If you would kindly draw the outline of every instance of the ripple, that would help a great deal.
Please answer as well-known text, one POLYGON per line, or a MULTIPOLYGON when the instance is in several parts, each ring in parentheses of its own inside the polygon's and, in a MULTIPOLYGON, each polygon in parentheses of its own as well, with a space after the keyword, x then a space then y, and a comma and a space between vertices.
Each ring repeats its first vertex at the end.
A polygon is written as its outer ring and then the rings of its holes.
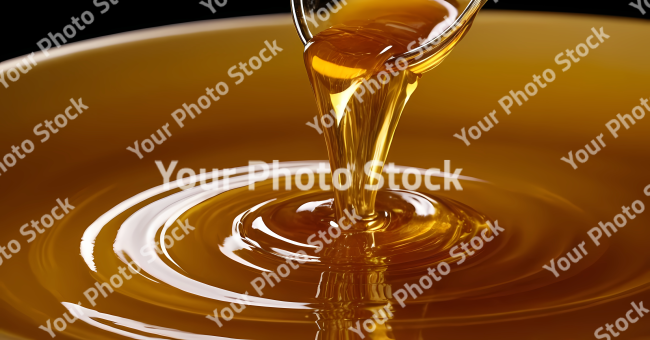
MULTIPOLYGON (((99 245, 111 241, 115 257, 122 263, 141 267, 138 288, 124 288, 124 294, 142 302, 156 305, 172 314, 181 311, 204 317, 215 307, 224 308, 230 303, 247 305, 246 310, 236 317, 240 326, 273 323, 301 325, 316 323, 322 333, 337 334, 359 320, 370 318, 376 309, 388 305, 395 316, 377 334, 390 334, 390 325, 411 328, 503 322, 564 313, 612 300, 647 287, 646 279, 634 287, 600 284, 580 293, 571 278, 588 274, 609 245, 594 250, 585 261, 577 264, 558 281, 541 267, 551 259, 562 255, 584 238, 591 225, 588 216, 562 199, 542 190, 526 188, 526 193, 509 191, 482 180, 463 177, 463 192, 436 194, 403 190, 381 190, 377 197, 378 223, 366 231, 342 233, 321 250, 315 243, 317 232, 340 229, 333 208, 333 193, 317 189, 306 191, 274 191, 270 181, 259 181, 254 191, 249 190, 248 166, 235 169, 239 175, 230 178, 229 190, 198 186, 182 191, 176 182, 153 188, 127 199, 104 214, 85 230, 81 244, 81 255, 91 271, 102 274, 95 261, 99 245), (431 268, 444 261, 451 265, 451 273, 416 299, 407 300, 405 309, 395 303, 394 292, 408 284, 413 284, 431 268), (506 231, 464 260, 450 255, 450 250, 484 232, 491 236, 488 223, 497 220, 506 231), (196 229, 175 247, 144 255, 141 249, 164 243, 178 221, 188 221, 196 229), (268 283, 259 295, 251 283, 255 278, 278 273, 280 266, 303 254, 304 261, 273 287, 268 283), (101 230, 118 222, 114 239, 101 230)), ((105 324, 109 322, 144 333, 183 339, 226 339, 153 326, 121 316, 87 310, 89 317, 82 320, 96 327, 119 334, 123 332, 105 324)), ((301 168, 318 169, 318 162, 289 162, 280 164, 294 175, 301 168)), ((202 179, 195 176, 179 184, 198 183, 202 179)), ((223 186, 225 180, 218 176, 214 183, 223 186)))

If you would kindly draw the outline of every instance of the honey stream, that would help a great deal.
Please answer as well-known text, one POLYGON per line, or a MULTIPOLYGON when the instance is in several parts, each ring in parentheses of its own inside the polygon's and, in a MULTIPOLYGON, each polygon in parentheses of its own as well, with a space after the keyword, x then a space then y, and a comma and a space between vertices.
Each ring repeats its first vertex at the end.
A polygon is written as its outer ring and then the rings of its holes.
MULTIPOLYGON (((319 32, 307 44, 304 54, 305 63, 317 102, 321 122, 329 117, 333 122, 331 127, 323 127, 331 169, 347 169, 349 174, 333 172, 334 198, 327 207, 333 207, 335 219, 331 223, 340 225, 352 212, 362 218, 326 245, 320 262, 347 264, 323 272, 317 297, 331 306, 317 311, 320 331, 316 338, 343 339, 364 335, 352 335, 349 328, 366 321, 371 338, 394 338, 387 321, 391 319, 391 287, 385 283, 388 265, 397 265, 399 256, 407 249, 413 255, 403 266, 416 267, 427 261, 434 268, 442 260, 456 262, 443 253, 465 239, 478 235, 483 231, 493 235, 486 223, 486 218, 470 208, 415 192, 385 190, 378 196, 384 164, 402 112, 417 86, 421 74, 414 73, 411 66, 404 58, 398 57, 432 36, 449 28, 463 9, 446 2, 411 0, 402 2, 392 8, 384 8, 385 2, 368 2, 346 9, 346 21, 319 32), (368 19, 368 10, 379 14, 376 18, 368 19), (383 209, 376 209, 380 202, 383 209), (349 187, 340 186, 349 182, 349 187)), ((454 46, 458 38, 434 55, 418 64, 419 70, 433 68, 454 46)))

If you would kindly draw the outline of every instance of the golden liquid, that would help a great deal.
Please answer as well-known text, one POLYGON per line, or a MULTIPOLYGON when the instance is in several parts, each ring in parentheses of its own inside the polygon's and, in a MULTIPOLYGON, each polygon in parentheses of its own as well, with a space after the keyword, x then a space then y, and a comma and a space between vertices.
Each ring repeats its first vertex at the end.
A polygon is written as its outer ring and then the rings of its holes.
MULTIPOLYGON (((324 129, 331 169, 348 169, 352 178, 337 177, 339 183, 352 182, 349 188, 340 190, 334 187, 334 212, 337 220, 346 216, 345 212, 355 211, 363 219, 326 247, 320 262, 347 263, 348 268, 329 269, 320 284, 334 287, 333 291, 317 296, 323 300, 335 302, 333 308, 318 312, 321 328, 320 337, 335 339, 354 337, 349 330, 357 322, 363 322, 384 306, 390 306, 391 289, 385 284, 387 265, 398 266, 411 270, 427 265, 434 266, 442 261, 456 262, 444 253, 460 242, 486 231, 488 236, 493 234, 487 226, 486 218, 468 207, 413 192, 384 190, 368 189, 379 182, 375 174, 381 174, 402 112, 417 87, 421 75, 414 72, 405 60, 398 61, 397 57, 425 40, 436 26, 444 25, 450 13, 441 3, 415 0, 400 2, 399 8, 385 9, 375 18, 350 20, 321 31, 308 42, 304 54, 305 63, 319 110, 319 118, 329 115, 335 120, 333 126, 324 129), (424 207, 408 204, 420 200, 428 200, 433 212, 427 214, 415 213, 424 207), (410 253, 407 260, 400 259, 408 247, 410 253)), ((377 330, 368 335, 374 338, 393 338, 389 324, 377 322, 377 330)), ((358 16, 369 17, 364 9, 373 7, 371 2, 365 7, 348 9, 347 17, 354 17, 353 10, 358 10, 358 16)), ((427 64, 440 63, 435 55, 419 65, 420 70, 427 64)), ((437 54, 446 55, 455 46, 456 39, 437 54)))
MULTIPOLYGON (((417 86, 420 75, 413 72, 405 60, 397 64, 396 57, 420 45, 420 41, 426 40, 435 27, 453 21, 447 9, 438 2, 415 0, 401 1, 397 7, 386 8, 387 2, 368 2, 363 6, 353 3, 357 7, 347 8, 345 14, 348 21, 319 32, 307 45, 304 55, 305 62, 316 99, 321 120, 326 114, 335 118, 334 127, 324 129, 331 169, 348 168, 352 174, 351 187, 346 190, 334 190, 337 217, 344 217, 343 210, 354 211, 370 222, 378 217, 374 207, 377 190, 370 190, 366 188, 379 182, 368 173, 381 174, 396 129, 404 107, 417 86), (373 20, 365 19, 371 17, 373 12, 376 16, 373 20)), ((437 55, 419 64, 417 69, 425 69, 438 62, 437 55)), ((454 46, 457 41, 453 41, 437 54, 446 55, 454 46)), ((379 221, 375 221, 363 226, 355 226, 362 229, 375 228, 379 221)), ((345 183, 347 179, 340 176, 339 183, 345 183)))
MULTIPOLYGON (((372 310, 390 303, 394 317, 365 339, 591 339, 595 329, 624 315, 632 302, 648 300, 648 216, 642 214, 598 248, 588 247, 589 255, 557 279, 541 267, 587 239, 586 231, 621 212, 619 207, 638 199, 648 204, 642 189, 649 184, 647 138, 650 126, 641 120, 576 172, 558 159, 605 131, 603 124, 637 103, 646 78, 628 75, 648 73, 649 48, 630 40, 611 40, 559 78, 518 112, 497 117, 501 123, 469 148, 451 136, 463 126, 469 126, 496 107, 496 101, 531 74, 555 65, 539 49, 559 52, 582 41, 590 28, 604 26, 612 37, 633 36, 648 29, 644 24, 611 19, 504 13, 482 13, 470 35, 435 72, 422 78, 397 129, 388 162, 423 168, 442 167, 441 160, 449 159, 471 177, 461 180, 464 191, 423 192, 444 215, 466 220, 498 220, 507 231, 461 265, 450 262, 452 272, 425 294, 402 308, 387 293, 416 282, 432 264, 447 259, 449 246, 472 236, 473 230, 452 236, 411 212, 400 211, 401 197, 378 191, 373 209, 420 222, 421 233, 398 228, 375 231, 377 248, 372 254, 311 254, 321 261, 304 264, 275 286, 264 289, 267 306, 249 306, 221 328, 205 316, 229 305, 229 298, 247 292, 258 298, 249 283, 263 272, 240 263, 225 255, 224 244, 233 238, 233 223, 240 214, 271 199, 276 200, 243 217, 239 239, 257 242, 234 252, 238 258, 270 271, 285 261, 280 252, 301 249, 251 226, 258 216, 274 234, 301 243, 332 220, 334 192, 272 191, 270 183, 263 183, 256 192, 241 188, 208 199, 178 216, 197 228, 161 257, 165 268, 195 283, 185 285, 146 269, 92 307, 82 293, 98 282, 107 282, 125 263, 114 247, 125 222, 147 206, 179 193, 177 189, 140 200, 108 221, 94 239, 92 258, 80 256, 83 236, 98 218, 128 199, 163 183, 153 160, 179 160, 179 167, 218 169, 245 166, 250 159, 293 161, 328 158, 322 136, 303 124, 317 114, 301 60, 303 49, 287 16, 245 23, 246 28, 204 26, 178 36, 178 28, 161 38, 102 47, 42 61, 9 92, 1 93, 0 112, 8 113, 0 127, 2 145, 11 145, 31 137, 32 126, 64 110, 69 96, 81 96, 91 109, 0 177, 3 246, 15 238, 23 248, 0 266, 0 337, 10 339, 49 339, 38 326, 70 312, 62 303, 81 304, 94 316, 89 322, 78 320, 56 335, 56 339, 193 338, 270 339, 357 338, 345 328, 372 316, 372 310), (276 40, 284 51, 211 108, 181 129, 171 127, 172 137, 141 160, 124 148, 146 137, 168 121, 173 110, 203 94, 204 86, 227 78, 228 67, 259 53, 265 39, 276 40), (57 198, 68 197, 75 210, 31 243, 17 231, 23 224, 50 212, 57 198), (593 120, 557 104, 579 99, 593 120), (224 290, 226 294, 197 294, 198 283, 224 290), (326 201, 313 212, 295 212, 302 203, 326 201), (551 21, 560 34, 544 42, 551 21), (468 87, 473 100, 454 99, 468 87), (218 50, 206 42, 223 41, 218 50), (479 54, 491 46, 497 46, 489 55, 479 54), (225 57, 223 50, 239 51, 225 57), (43 89, 36 101, 34 89, 43 89)), ((647 338, 650 326, 643 317, 622 335, 630 340, 647 338)), ((129 241, 159 240, 161 223, 154 237, 131 235, 129 241)))

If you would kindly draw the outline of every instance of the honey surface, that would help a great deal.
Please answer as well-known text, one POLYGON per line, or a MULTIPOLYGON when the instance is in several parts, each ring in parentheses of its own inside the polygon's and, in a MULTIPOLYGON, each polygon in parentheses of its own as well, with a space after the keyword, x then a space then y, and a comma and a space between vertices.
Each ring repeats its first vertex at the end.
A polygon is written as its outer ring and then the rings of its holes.
MULTIPOLYGON (((93 307, 83 293, 98 283, 108 282, 137 252, 129 253, 130 242, 161 238, 162 227, 151 238, 135 233, 146 224, 126 222, 140 210, 182 191, 176 189, 143 199, 106 222, 94 239, 91 258, 80 247, 87 231, 102 216, 128 199, 163 183, 154 161, 179 160, 179 167, 221 169, 245 166, 250 160, 283 161, 328 160, 328 147, 321 136, 304 124, 318 114, 303 63, 303 48, 286 16, 238 29, 208 26, 198 32, 95 49, 39 62, 42 72, 24 78, 0 104, 0 112, 7 113, 0 127, 2 145, 12 145, 29 138, 37 142, 35 151, 0 177, 3 247, 11 240, 20 241, 22 249, 0 265, 1 326, 4 338, 51 339, 39 326, 61 317, 80 301, 91 319, 74 321, 62 332, 55 331, 56 339, 174 338, 181 339, 299 339, 356 337, 346 328, 371 317, 375 309, 390 304, 394 317, 365 338, 388 339, 590 339, 596 328, 625 314, 632 301, 648 301, 648 216, 642 214, 597 248, 587 246, 588 255, 558 279, 541 267, 552 258, 563 256, 588 237, 585 232, 620 213, 620 206, 639 200, 650 204, 643 191, 648 184, 647 122, 642 120, 575 171, 559 158, 605 131, 604 123, 637 105, 649 75, 650 48, 628 37, 648 30, 643 24, 602 18, 482 12, 468 36, 440 66, 419 79, 395 134, 386 162, 423 168, 443 168, 442 160, 450 160, 470 178, 461 181, 464 191, 423 192, 437 209, 456 217, 450 222, 498 220, 505 231, 461 265, 449 260, 452 272, 403 309, 388 293, 418 281, 434 263, 446 260, 450 248, 464 234, 448 235, 427 220, 419 228, 439 241, 397 228, 385 230, 376 243, 389 245, 370 254, 309 252, 322 262, 308 262, 259 296, 249 284, 264 271, 233 260, 228 254, 268 271, 285 262, 277 250, 294 251, 301 248, 251 226, 259 216, 276 235, 301 243, 330 221, 335 192, 274 191, 263 184, 257 192, 243 188, 210 198, 177 217, 195 227, 158 262, 105 297, 99 294, 93 307), (471 126, 498 106, 497 100, 535 73, 555 66, 557 80, 517 112, 499 117, 500 123, 469 147, 452 136, 464 126, 471 126), (189 103, 219 81, 230 81, 231 93, 181 129, 171 129, 172 137, 141 160, 125 149, 159 129, 183 102, 189 103), (604 27, 613 38, 564 75, 552 57, 591 34, 591 27, 604 27), (71 97, 82 97, 89 110, 44 144, 31 133, 35 124, 63 112, 71 97), (228 68, 257 54, 267 40, 275 40, 285 51, 239 86, 227 77, 228 68), (57 207, 56 199, 67 199, 76 208, 29 244, 18 229, 57 207), (221 327, 206 317, 247 291, 256 301, 221 327), (258 244, 228 253, 239 214, 271 199, 278 201, 242 218, 239 240, 255 240, 258 244), (308 202, 323 202, 315 224, 298 206, 308 202), (351 266, 350 261, 376 259, 351 266), (33 98, 35 89, 41 89, 39 100, 33 98), (217 47, 205 41, 223 41, 217 47)), ((370 210, 381 212, 400 207, 401 197, 379 191, 370 210)), ((650 329, 645 317, 625 331, 625 338, 643 339, 650 329)), ((391 77, 404 88, 413 75, 391 77)), ((366 75, 377 73, 384 61, 366 75)), ((163 232, 170 236, 177 224, 163 232)))

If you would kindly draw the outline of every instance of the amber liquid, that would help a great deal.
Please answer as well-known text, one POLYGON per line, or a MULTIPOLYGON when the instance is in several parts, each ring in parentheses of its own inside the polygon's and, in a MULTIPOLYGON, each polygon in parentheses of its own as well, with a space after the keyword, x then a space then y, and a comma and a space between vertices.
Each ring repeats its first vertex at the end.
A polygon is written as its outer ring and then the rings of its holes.
MULTIPOLYGON (((338 302, 337 308, 319 313, 322 331, 318 336, 335 339, 350 337, 350 327, 383 306, 390 306, 391 290, 385 283, 386 264, 395 263, 395 258, 402 247, 408 245, 427 252, 432 265, 441 260, 450 260, 441 253, 466 235, 480 233, 486 226, 486 218, 466 207, 462 207, 452 202, 443 203, 434 198, 413 192, 383 190, 379 197, 377 186, 401 115, 409 99, 416 89, 421 75, 414 72, 406 60, 400 56, 427 40, 434 28, 452 22, 448 9, 436 2, 414 0, 400 2, 398 9, 386 10, 377 19, 351 20, 322 31, 309 41, 304 53, 305 63, 315 96, 321 119, 328 115, 334 118, 334 124, 324 131, 331 169, 348 169, 352 178, 333 178, 340 183, 351 181, 351 187, 344 189, 334 188, 334 210, 336 218, 345 218, 347 212, 353 211, 364 218, 325 248, 323 255, 329 262, 344 263, 351 267, 346 270, 336 269, 326 272, 328 284, 339 288, 319 298, 338 302), (425 197, 437 213, 415 218, 409 203, 425 197), (348 309, 349 304, 357 305, 356 311, 348 309)), ((393 338, 389 325, 382 322, 370 336, 374 338, 393 338)), ((369 3, 367 7, 352 8, 367 18, 366 11, 373 6, 369 3)), ((444 56, 455 46, 456 40, 438 53, 444 56)), ((439 63, 439 58, 431 55, 429 64, 439 63)), ((430 69, 420 63, 419 69, 430 69)), ((353 17, 355 13, 347 13, 348 17, 353 17)))
MULTIPOLYGON (((558 279, 541 267, 587 239, 586 231, 620 212, 618 207, 644 197, 642 189, 647 183, 647 138, 650 127, 642 121, 611 144, 580 171, 568 172, 559 155, 592 138, 603 125, 586 126, 577 118, 570 135, 558 135, 557 124, 572 116, 553 105, 566 102, 576 90, 591 100, 599 89, 575 87, 575 79, 618 78, 620 70, 580 64, 548 87, 547 100, 528 103, 525 113, 504 118, 498 126, 469 149, 450 136, 478 112, 489 112, 503 93, 495 78, 509 86, 522 80, 502 73, 522 52, 520 46, 540 27, 548 26, 548 17, 531 15, 522 29, 493 52, 500 59, 476 61, 494 36, 509 31, 521 19, 510 14, 488 13, 453 57, 422 79, 415 68, 402 71, 374 94, 366 92, 361 103, 352 95, 342 110, 332 98, 358 79, 374 79, 391 60, 412 36, 376 34, 376 24, 354 24, 321 34, 305 53, 329 62, 326 69, 307 64, 320 112, 340 112, 341 124, 326 130, 326 141, 303 123, 317 113, 301 61, 303 49, 287 16, 257 28, 204 31, 142 41, 39 62, 40 73, 31 73, 0 102, 0 112, 16 112, 9 124, 0 124, 2 146, 24 140, 38 120, 50 119, 73 92, 83 97, 90 110, 0 177, 3 224, 0 246, 15 238, 23 248, 0 265, 0 339, 50 339, 39 327, 71 313, 79 301, 87 317, 54 331, 57 339, 359 339, 348 329, 371 318, 377 309, 387 307, 393 315, 369 334, 361 327, 366 339, 590 339, 600 323, 612 322, 630 308, 630 302, 647 300, 648 218, 643 214, 597 248, 558 279), (463 191, 429 192, 364 191, 359 185, 349 191, 274 191, 268 180, 250 192, 246 186, 208 196, 203 191, 149 190, 163 184, 153 160, 179 160, 179 167, 218 169, 245 166, 250 159, 293 161, 329 158, 333 169, 385 158, 395 132, 389 162, 423 168, 441 167, 445 158, 464 168, 463 191), (169 112, 201 95, 205 85, 226 77, 226 70, 245 56, 257 55, 264 39, 276 39, 285 51, 217 104, 182 129, 172 129, 172 137, 141 161, 124 149, 136 139, 145 138, 169 120, 169 112), (327 230, 345 208, 354 209, 368 218, 317 253, 305 243, 310 235, 327 230), (159 215, 186 220, 196 228, 150 265, 137 246, 175 236, 159 215), (17 229, 51 211, 57 198, 68 197, 75 210, 30 243, 17 229), (392 293, 417 282, 442 260, 450 264, 452 273, 401 308, 392 293), (461 264, 449 256, 450 249, 482 232, 495 219, 507 230, 461 264), (288 255, 303 250, 311 259, 258 296, 250 282, 286 263, 288 255), (100 294, 92 306, 83 292, 109 280, 133 259, 144 269, 105 297, 100 294), (252 302, 221 327, 206 317, 235 303, 247 291, 252 302), (359 57, 345 42, 350 37, 367 42, 368 55, 359 57), (228 60, 208 42, 224 41, 223 48, 241 53, 228 60), (472 100, 457 99, 471 78, 472 100), (33 87, 52 91, 35 101, 33 87), (344 67, 363 69, 362 73, 334 73, 344 67), (398 130, 396 122, 417 83, 398 130), (359 27, 365 38, 354 37, 349 27, 359 27), (386 42, 395 48, 381 53, 386 42), (331 57, 342 54, 347 62, 331 57)), ((586 26, 582 21, 557 17, 556 26, 575 35, 557 36, 563 50, 588 27, 603 25, 617 36, 631 36, 648 28, 598 17, 586 26)), ((584 101, 600 123, 630 104, 627 95, 645 84, 638 82, 612 82, 607 102, 584 101)), ((551 67, 553 60, 539 59, 538 50, 532 49, 515 76, 551 67)), ((633 57, 638 55, 637 45, 611 39, 612 50, 633 57)), ((649 334, 645 317, 623 334, 633 340, 649 334)), ((355 167, 354 183, 373 183, 355 167)), ((633 61, 641 69, 647 58, 633 61)))
MULTIPOLYGON (((437 2, 412 0, 401 2, 397 10, 386 9, 377 20, 353 20, 327 29, 317 34, 307 45, 304 58, 321 117, 328 115, 335 117, 335 125, 325 131, 331 169, 348 168, 352 174, 351 187, 346 190, 335 190, 336 215, 342 218, 344 210, 355 211, 368 221, 376 220, 375 201, 377 191, 366 188, 379 182, 371 173, 381 174, 399 119, 408 100, 417 87, 420 75, 411 71, 406 61, 397 62, 396 57, 420 45, 420 41, 425 41, 436 26, 452 20, 447 10, 437 2)), ((362 16, 367 16, 366 11, 375 7, 370 3, 365 7, 354 8, 362 16)), ((363 230, 376 227, 371 223, 365 226, 356 226, 363 230)), ((453 48, 453 43, 439 54, 445 54, 453 48)), ((348 180, 342 177, 337 180, 342 183, 348 180)), ((354 17, 354 13, 346 13, 348 17, 354 17)))

